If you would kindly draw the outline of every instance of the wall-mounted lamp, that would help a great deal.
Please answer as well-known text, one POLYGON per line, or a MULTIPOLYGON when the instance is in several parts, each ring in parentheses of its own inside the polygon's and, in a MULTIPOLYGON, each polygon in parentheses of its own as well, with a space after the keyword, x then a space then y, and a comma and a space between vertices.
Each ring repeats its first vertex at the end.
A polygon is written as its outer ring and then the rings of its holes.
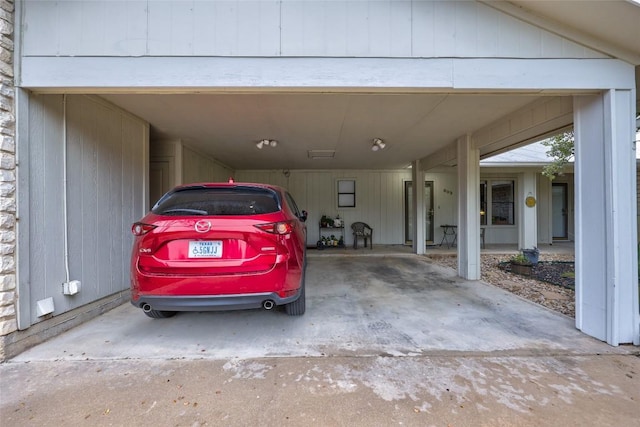
POLYGON ((386 146, 382 139, 378 138, 374 138, 373 141, 373 143, 371 149, 373 151, 377 151, 385 148, 386 146))
POLYGON ((261 149, 264 147, 262 146, 272 147, 276 147, 278 143, 276 140, 272 140, 264 139, 256 143, 256 147, 259 149, 261 149))

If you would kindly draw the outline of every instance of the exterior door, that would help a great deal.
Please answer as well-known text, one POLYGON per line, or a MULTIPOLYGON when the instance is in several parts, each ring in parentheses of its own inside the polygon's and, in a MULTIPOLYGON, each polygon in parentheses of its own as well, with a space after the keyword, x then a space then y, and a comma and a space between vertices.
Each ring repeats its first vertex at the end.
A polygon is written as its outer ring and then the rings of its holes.
MULTIPOLYGON (((425 181, 424 194, 424 199, 425 224, 426 244, 433 244, 434 229, 433 188, 433 181, 425 181)), ((407 244, 412 243, 413 235, 412 182, 406 180, 405 185, 404 199, 405 201, 405 240, 407 244)))
POLYGON ((169 176, 169 162, 152 162, 149 163, 149 208, 153 207, 160 197, 170 189, 169 176))
POLYGON ((552 186, 552 231, 553 239, 562 240, 566 240, 568 237, 568 212, 567 183, 554 183, 552 186))
POLYGON ((150 161, 149 174, 149 195, 150 209, 158 201, 161 196, 171 189, 172 175, 172 162, 167 160, 158 160, 154 159, 150 161))

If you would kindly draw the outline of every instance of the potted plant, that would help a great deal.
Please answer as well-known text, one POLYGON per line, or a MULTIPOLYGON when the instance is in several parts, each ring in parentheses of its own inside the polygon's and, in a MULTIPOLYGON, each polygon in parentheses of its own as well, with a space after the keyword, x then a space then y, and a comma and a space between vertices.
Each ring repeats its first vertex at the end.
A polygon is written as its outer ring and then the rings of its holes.
POLYGON ((531 276, 532 272, 533 265, 527 257, 521 251, 515 255, 510 259, 511 267, 511 272, 522 275, 527 276, 531 276))
POLYGON ((538 264, 539 258, 539 252, 538 248, 534 247, 533 249, 522 249, 521 252, 527 259, 531 264, 536 265, 538 264))

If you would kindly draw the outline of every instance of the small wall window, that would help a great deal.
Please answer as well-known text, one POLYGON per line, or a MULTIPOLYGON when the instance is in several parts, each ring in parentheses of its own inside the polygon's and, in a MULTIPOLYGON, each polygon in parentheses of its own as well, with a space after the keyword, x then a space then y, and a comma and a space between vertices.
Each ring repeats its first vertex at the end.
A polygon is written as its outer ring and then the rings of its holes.
POLYGON ((338 198, 338 208, 351 208, 356 206, 356 199, 355 180, 337 180, 338 198))
POLYGON ((493 225, 512 225, 515 223, 514 218, 514 181, 491 181, 491 187, 492 207, 491 216, 493 225))
POLYGON ((481 225, 485 225, 489 222, 487 218, 491 218, 491 225, 515 225, 515 206, 514 202, 515 192, 515 182, 512 180, 488 180, 480 182, 480 221, 481 225))

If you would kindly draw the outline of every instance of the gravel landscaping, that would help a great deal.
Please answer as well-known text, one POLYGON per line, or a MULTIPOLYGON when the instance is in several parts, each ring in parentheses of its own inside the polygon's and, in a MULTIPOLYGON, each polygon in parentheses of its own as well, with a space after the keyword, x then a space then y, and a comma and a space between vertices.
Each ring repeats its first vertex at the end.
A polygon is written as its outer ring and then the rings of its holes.
MULTIPOLYGON (((575 303, 574 280, 572 275, 574 264, 574 256, 555 254, 550 255, 540 254, 540 263, 534 269, 531 277, 515 274, 510 271, 509 260, 512 255, 508 254, 497 255, 493 254, 482 254, 481 259, 482 266, 481 271, 483 281, 506 290, 524 298, 571 317, 575 317, 575 303)), ((457 257, 453 255, 430 255, 429 258, 441 265, 457 269, 457 257)))

